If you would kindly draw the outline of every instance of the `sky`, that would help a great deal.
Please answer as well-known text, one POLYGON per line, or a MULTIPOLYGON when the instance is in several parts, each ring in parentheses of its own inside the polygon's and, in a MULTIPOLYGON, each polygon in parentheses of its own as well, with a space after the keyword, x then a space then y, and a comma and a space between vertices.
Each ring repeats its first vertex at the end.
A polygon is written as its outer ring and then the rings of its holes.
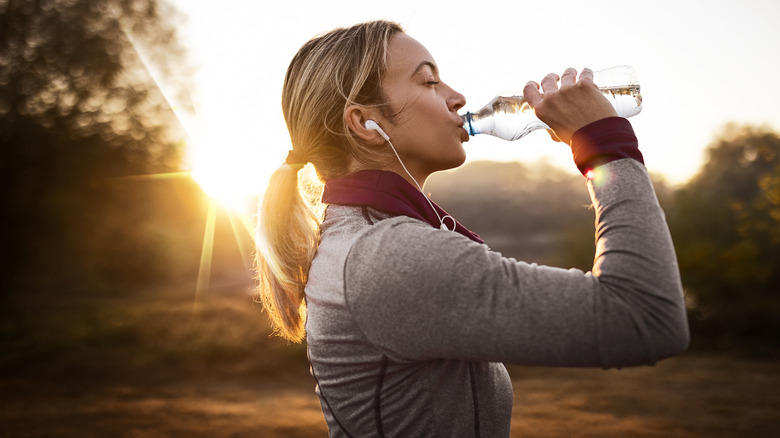
MULTIPOLYGON (((728 122, 763 125, 780 131, 780 82, 775 79, 780 71, 780 58, 776 47, 780 39, 780 0, 677 0, 533 1, 514 0, 423 2, 418 0, 368 1, 332 1, 171 0, 184 17, 179 33, 190 54, 197 119, 192 122, 189 164, 206 191, 241 192, 261 190, 271 172, 281 164, 291 146, 281 110, 280 97, 285 70, 298 48, 311 38, 335 28, 374 19, 390 19, 402 25, 408 34, 426 46, 440 68, 442 80, 467 97, 466 110, 478 110, 499 92, 520 91, 528 80, 540 81, 548 72, 561 73, 567 67, 600 69, 622 64, 634 65, 639 75, 644 103, 642 112, 631 119, 649 170, 664 177, 671 184, 682 184, 697 172, 706 158, 705 151, 728 122)), ((543 159, 576 173, 568 146, 551 141, 545 131, 539 131, 513 143, 480 134, 465 145, 468 159, 534 162, 543 159)))

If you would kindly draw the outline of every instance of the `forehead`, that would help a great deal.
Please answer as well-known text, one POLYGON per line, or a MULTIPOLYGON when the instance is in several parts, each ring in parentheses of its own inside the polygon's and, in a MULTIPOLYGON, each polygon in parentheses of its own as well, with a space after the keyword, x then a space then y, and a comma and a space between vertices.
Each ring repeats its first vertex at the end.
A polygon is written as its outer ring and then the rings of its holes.
POLYGON ((387 62, 387 76, 396 78, 411 77, 420 67, 428 64, 432 64, 435 70, 435 62, 432 56, 423 45, 413 38, 403 33, 396 33, 390 40, 388 45, 387 62))

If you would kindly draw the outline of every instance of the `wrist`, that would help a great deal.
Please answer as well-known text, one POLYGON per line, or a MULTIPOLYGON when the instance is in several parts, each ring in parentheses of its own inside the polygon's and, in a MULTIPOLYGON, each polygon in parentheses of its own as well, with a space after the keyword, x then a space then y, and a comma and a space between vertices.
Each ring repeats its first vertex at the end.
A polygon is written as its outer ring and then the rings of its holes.
POLYGON ((572 135, 571 146, 574 160, 580 172, 584 175, 589 171, 600 165, 624 158, 630 158, 644 164, 643 157, 638 147, 638 141, 631 125, 627 119, 619 117, 607 117, 591 123, 579 129, 572 135))

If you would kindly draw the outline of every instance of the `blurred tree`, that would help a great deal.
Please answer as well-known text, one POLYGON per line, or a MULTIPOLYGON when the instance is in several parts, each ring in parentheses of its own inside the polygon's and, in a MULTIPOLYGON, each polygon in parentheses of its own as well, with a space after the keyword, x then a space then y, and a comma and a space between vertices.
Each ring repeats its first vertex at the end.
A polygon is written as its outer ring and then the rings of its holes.
POLYGON ((548 163, 542 161, 526 165, 522 163, 473 162, 454 170, 433 175, 426 185, 433 199, 465 225, 482 236, 491 247, 507 256, 525 261, 564 267, 575 267, 586 270, 591 269, 594 253, 594 213, 589 208, 591 203, 584 180, 576 171, 567 172, 548 163))
MULTIPOLYGON (((425 186, 433 198, 465 225, 482 236, 491 247, 506 256, 525 261, 567 268, 571 267, 587 271, 592 268, 595 251, 594 220, 595 216, 584 178, 572 167, 567 171, 542 160, 534 163, 471 162, 460 168, 445 172, 434 174, 425 186)), ((660 176, 650 175, 662 206, 667 207, 673 191, 660 176)))
POLYGON ((780 136, 766 128, 732 125, 727 125, 716 142, 708 148, 709 159, 695 178, 675 193, 673 209, 669 219, 676 245, 685 287, 692 301, 695 323, 707 330, 716 330, 718 335, 736 338, 759 337, 773 340, 780 329, 780 205, 780 136))
MULTIPOLYGON (((154 254, 123 253, 117 249, 139 237, 132 229, 147 213, 145 204, 122 201, 128 189, 117 181, 123 176, 175 171, 179 165, 183 133, 172 111, 144 64, 144 60, 160 68, 160 77, 171 77, 172 68, 184 64, 184 53, 175 36, 176 12, 162 0, 0 0, 0 179, 2 194, 2 214, 0 218, 1 269, 4 292, 14 289, 26 280, 55 282, 63 287, 69 279, 83 279, 111 258, 123 258, 126 264, 140 263, 136 271, 154 266, 154 254)), ((178 83, 177 97, 188 88, 186 83, 178 83)))

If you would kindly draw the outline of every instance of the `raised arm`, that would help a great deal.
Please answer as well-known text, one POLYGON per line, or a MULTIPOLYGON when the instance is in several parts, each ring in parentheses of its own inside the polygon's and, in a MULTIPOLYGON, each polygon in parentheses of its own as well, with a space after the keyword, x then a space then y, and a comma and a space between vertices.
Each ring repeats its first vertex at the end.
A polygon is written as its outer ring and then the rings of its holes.
POLYGON ((538 365, 615 367, 651 363, 685 350, 689 335, 678 266, 668 227, 646 170, 631 126, 625 119, 614 117, 614 110, 583 71, 584 81, 574 82, 575 71, 567 70, 557 90, 557 77, 549 76, 542 81, 543 98, 532 83, 524 90, 545 122, 553 128, 555 136, 571 145, 577 166, 585 176, 596 214, 596 251, 592 271, 586 272, 528 264, 507 258, 463 237, 405 218, 396 218, 369 230, 352 248, 343 274, 347 301, 364 333, 377 345, 404 358, 457 358, 504 361, 538 365), (368 270, 365 261, 375 261, 368 270))
POLYGON ((687 322, 675 254, 666 224, 644 167, 638 161, 624 158, 596 168, 605 177, 601 183, 588 182, 596 211, 597 252, 591 273, 517 262, 454 233, 439 230, 408 218, 391 219, 371 228, 352 248, 344 272, 346 300, 363 332, 377 346, 402 359, 450 358, 501 361, 536 365, 617 367, 651 363, 685 350, 688 342, 687 322))

